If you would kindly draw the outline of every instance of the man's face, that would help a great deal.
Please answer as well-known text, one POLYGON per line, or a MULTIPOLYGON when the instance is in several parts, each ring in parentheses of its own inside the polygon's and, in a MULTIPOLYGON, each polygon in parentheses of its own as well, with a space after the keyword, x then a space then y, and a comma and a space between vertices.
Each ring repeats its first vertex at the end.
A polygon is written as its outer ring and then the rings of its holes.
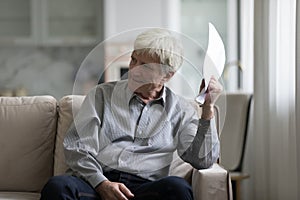
POLYGON ((142 90, 147 90, 160 89, 167 80, 166 79, 166 75, 162 70, 162 66, 158 57, 154 57, 154 58, 145 53, 138 54, 134 51, 131 56, 131 60, 129 66, 129 74, 128 78, 129 82, 129 87, 134 91, 144 89, 142 90))

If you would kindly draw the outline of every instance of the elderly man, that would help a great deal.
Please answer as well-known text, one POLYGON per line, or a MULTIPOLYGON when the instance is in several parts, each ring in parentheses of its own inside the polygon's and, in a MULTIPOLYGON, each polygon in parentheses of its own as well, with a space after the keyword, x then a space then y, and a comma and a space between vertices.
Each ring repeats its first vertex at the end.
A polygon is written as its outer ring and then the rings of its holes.
POLYGON ((81 108, 68 132, 64 142, 66 162, 70 168, 67 175, 54 177, 50 179, 43 189, 41 199, 86 199, 119 200, 133 199, 138 200, 179 200, 193 199, 193 194, 190 186, 184 179, 168 175, 169 169, 173 154, 176 150, 182 159, 198 169, 209 168, 219 157, 219 142, 214 119, 213 105, 222 90, 220 83, 212 77, 209 83, 201 119, 198 118, 197 112, 188 101, 172 92, 164 83, 170 80, 182 63, 183 59, 183 51, 181 43, 169 31, 162 29, 151 29, 142 33, 136 38, 129 66, 128 80, 99 84, 89 92, 84 101, 81 108))

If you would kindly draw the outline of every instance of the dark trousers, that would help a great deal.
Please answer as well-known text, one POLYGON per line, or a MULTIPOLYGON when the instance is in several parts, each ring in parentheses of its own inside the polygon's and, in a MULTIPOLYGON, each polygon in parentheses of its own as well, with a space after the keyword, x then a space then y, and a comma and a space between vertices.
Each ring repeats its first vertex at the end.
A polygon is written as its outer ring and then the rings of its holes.
MULTIPOLYGON (((119 182, 125 184, 135 196, 132 200, 192 200, 193 196, 191 187, 187 181, 182 178, 174 176, 165 177, 156 181, 150 181, 131 174, 116 171, 112 171, 104 174, 109 180, 115 182, 119 182)), ((52 177, 44 187, 41 193, 41 200, 70 200, 74 199, 81 200, 101 200, 100 196, 96 192, 93 187, 83 180, 77 177, 73 176, 56 176, 52 177)))

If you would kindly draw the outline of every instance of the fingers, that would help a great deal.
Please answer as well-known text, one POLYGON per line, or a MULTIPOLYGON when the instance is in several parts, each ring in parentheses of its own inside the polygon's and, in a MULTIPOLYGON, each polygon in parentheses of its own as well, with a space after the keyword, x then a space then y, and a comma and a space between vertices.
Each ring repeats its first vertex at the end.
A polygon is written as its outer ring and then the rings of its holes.
POLYGON ((124 194, 125 194, 125 196, 129 198, 133 198, 134 197, 134 193, 133 195, 130 190, 123 184, 120 184, 119 187, 120 191, 124 194))
POLYGON ((116 187, 114 187, 113 192, 114 195, 116 200, 128 200, 129 198, 133 198, 134 196, 131 192, 125 185, 121 183, 117 183, 116 187))
POLYGON ((134 196, 131 192, 124 184, 115 182, 105 181, 99 185, 96 189, 97 191, 100 195, 103 200, 127 200, 130 198, 134 197, 134 196))
MULTIPOLYGON (((212 76, 210 80, 208 85, 207 90, 206 92, 217 93, 218 93, 222 92, 223 88, 222 86, 217 79, 213 76, 212 76)), ((200 86, 199 94, 200 93, 201 93, 202 90, 205 86, 205 81, 203 78, 200 86)))
POLYGON ((221 93, 223 89, 222 85, 221 85, 213 76, 210 80, 208 87, 208 92, 215 93, 221 93))
POLYGON ((118 200, 128 200, 128 198, 121 192, 119 188, 117 189, 116 187, 113 191, 113 194, 115 198, 113 199, 118 200))
POLYGON ((209 82, 208 88, 207 91, 206 100, 205 100, 207 104, 211 104, 215 103, 215 102, 221 93, 222 93, 223 89, 222 85, 219 82, 216 78, 212 76, 209 82))

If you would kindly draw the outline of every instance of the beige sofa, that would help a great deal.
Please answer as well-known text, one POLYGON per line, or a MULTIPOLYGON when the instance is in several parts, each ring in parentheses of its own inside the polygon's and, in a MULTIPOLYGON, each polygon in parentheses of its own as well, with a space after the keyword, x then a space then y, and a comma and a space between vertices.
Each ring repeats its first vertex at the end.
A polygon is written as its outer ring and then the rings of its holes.
MULTIPOLYGON (((64 157, 62 143, 66 131, 73 119, 73 114, 75 115, 85 96, 78 96, 70 95, 58 100, 50 96, 14 97, 0 97, 0 200, 6 199, 23 200, 39 199, 39 193, 45 183, 51 176, 63 174, 67 167, 64 162, 64 157)), ((219 200, 226 200, 231 199, 231 186, 229 176, 226 170, 225 170, 216 163, 212 168, 203 170, 195 170, 189 164, 183 163, 179 158, 175 158, 171 166, 170 174, 185 177, 192 185, 196 200, 214 199, 219 200)))

